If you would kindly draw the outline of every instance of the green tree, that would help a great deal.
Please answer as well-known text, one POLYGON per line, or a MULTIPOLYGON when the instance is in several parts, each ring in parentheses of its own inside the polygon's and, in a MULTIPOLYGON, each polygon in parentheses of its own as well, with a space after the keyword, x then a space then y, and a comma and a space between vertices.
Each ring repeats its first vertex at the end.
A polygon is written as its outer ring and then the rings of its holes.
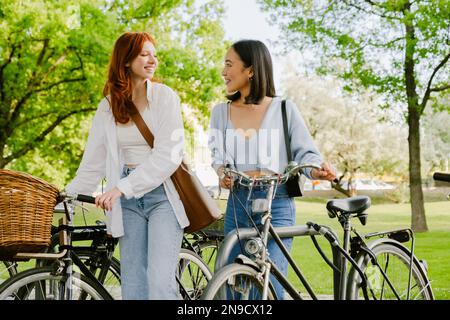
POLYGON ((110 46, 110 42, 117 30, 114 25, 112 15, 106 14, 94 2, 82 1, 76 6, 73 1, 2 1, 0 3, 0 49, 0 167, 7 166, 26 170, 31 159, 52 154, 51 159, 63 160, 67 141, 79 135, 81 123, 69 125, 68 120, 81 121, 80 115, 95 111, 95 102, 102 87, 104 68, 108 61, 108 57, 105 52, 110 46), (47 138, 59 126, 64 125, 72 129, 52 135, 52 139, 47 138), (28 156, 28 161, 16 163, 16 159, 28 156), (45 147, 32 154, 40 146, 45 147), (61 139, 55 139, 58 135, 61 139))
POLYGON ((407 171, 407 147, 397 138, 406 136, 405 124, 401 127, 384 122, 378 121, 383 114, 377 107, 371 96, 366 93, 354 97, 343 91, 341 81, 333 77, 322 77, 315 75, 299 75, 294 72, 295 67, 287 66, 283 86, 286 90, 286 95, 297 104, 319 149, 325 158, 333 163, 337 164, 337 168, 340 173, 339 180, 345 179, 351 181, 360 173, 368 174, 372 177, 394 176, 399 177, 407 171))
POLYGON ((73 176, 81 158, 91 119, 101 98, 102 89, 106 78, 107 67, 114 42, 121 33, 129 30, 150 31, 160 44, 158 48, 161 63, 156 76, 179 92, 183 103, 197 111, 200 117, 207 118, 209 111, 208 106, 218 95, 216 88, 220 86, 218 53, 224 53, 223 32, 219 20, 223 11, 220 3, 211 4, 206 12, 193 1, 173 0, 158 1, 140 0, 130 3, 118 0, 80 0, 42 1, 24 0, 18 1, 0 0, 0 168, 6 167, 31 173, 62 186, 73 176), (170 31, 169 26, 179 26, 178 30, 170 31))
POLYGON ((416 231, 428 231, 424 209, 421 172, 420 121, 426 107, 434 96, 450 89, 449 69, 450 49, 450 2, 446 0, 345 0, 339 1, 317 0, 259 0, 265 9, 273 12, 276 17, 275 21, 279 23, 286 34, 289 46, 294 46, 300 49, 310 48, 322 59, 319 63, 319 71, 338 75, 348 83, 345 89, 355 91, 363 86, 385 96, 384 108, 401 107, 405 119, 408 126, 409 170, 410 193, 412 212, 412 228, 416 231))
POLYGON ((432 112, 429 110, 423 115, 422 128, 423 136, 422 143, 424 166, 422 173, 426 174, 430 179, 435 171, 449 171, 450 151, 450 132, 449 128, 450 120, 450 112, 445 111, 437 112, 432 112))

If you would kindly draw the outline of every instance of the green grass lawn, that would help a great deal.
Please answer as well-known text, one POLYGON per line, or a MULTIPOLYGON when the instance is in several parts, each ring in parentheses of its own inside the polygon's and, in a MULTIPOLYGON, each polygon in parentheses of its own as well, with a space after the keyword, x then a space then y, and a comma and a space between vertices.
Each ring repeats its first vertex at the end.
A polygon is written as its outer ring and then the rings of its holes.
MULTIPOLYGON (((429 232, 416 234, 415 252, 417 257, 427 261, 428 267, 428 275, 431 280, 436 299, 450 299, 450 202, 434 202, 425 204, 429 232)), ((332 294, 332 273, 330 269, 318 254, 309 237, 299 237, 294 240, 292 254, 315 291, 321 294, 332 294)), ((375 231, 391 230, 410 226, 410 204, 378 204, 371 207, 368 211, 369 215, 367 225, 363 227, 356 218, 352 223, 360 233, 367 233, 375 231)), ((342 234, 340 225, 336 219, 330 219, 327 214, 324 203, 310 202, 302 200, 297 200, 297 224, 303 224, 309 221, 327 225, 334 229, 342 240, 342 234)), ((320 239, 319 243, 330 258, 331 251, 327 242, 320 239)), ((289 278, 294 281, 296 277, 291 269, 289 278)))

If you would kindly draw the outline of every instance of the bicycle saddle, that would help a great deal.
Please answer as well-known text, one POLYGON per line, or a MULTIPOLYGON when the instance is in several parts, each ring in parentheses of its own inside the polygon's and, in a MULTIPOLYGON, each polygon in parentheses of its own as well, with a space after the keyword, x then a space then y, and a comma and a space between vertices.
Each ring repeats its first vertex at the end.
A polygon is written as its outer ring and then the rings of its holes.
POLYGON ((342 199, 334 199, 328 201, 326 207, 328 211, 334 214, 337 212, 340 212, 344 214, 352 214, 356 213, 358 215, 364 212, 368 208, 369 208, 371 204, 371 199, 367 196, 355 196, 350 198, 342 199))

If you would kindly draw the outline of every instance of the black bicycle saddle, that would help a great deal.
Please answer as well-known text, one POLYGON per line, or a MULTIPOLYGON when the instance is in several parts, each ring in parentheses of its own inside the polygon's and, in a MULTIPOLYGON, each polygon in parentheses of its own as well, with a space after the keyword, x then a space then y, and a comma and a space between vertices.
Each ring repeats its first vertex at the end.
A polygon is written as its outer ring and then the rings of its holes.
POLYGON ((328 211, 335 212, 340 212, 344 214, 355 214, 353 213, 359 214, 363 212, 368 208, 369 208, 371 204, 371 199, 367 196, 356 196, 348 198, 342 199, 337 199, 329 200, 326 206, 328 211))

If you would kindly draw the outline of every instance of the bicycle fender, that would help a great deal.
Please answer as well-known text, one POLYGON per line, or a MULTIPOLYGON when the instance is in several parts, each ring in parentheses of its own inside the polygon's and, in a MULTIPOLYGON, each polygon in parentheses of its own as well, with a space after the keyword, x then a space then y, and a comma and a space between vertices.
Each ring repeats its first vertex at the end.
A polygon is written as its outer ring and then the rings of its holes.
POLYGON ((248 257, 242 254, 239 254, 235 260, 234 262, 244 265, 250 266, 256 270, 260 270, 259 266, 252 260, 248 257))
MULTIPOLYGON (((398 241, 393 239, 387 238, 382 238, 371 241, 367 245, 367 247, 371 250, 377 246, 381 244, 389 244, 393 245, 397 247, 403 251, 409 256, 411 255, 411 250, 398 241)), ((364 258, 364 252, 360 252, 356 259, 358 266, 361 266, 361 264, 364 258)), ((420 267, 422 272, 426 274, 426 272, 419 260, 417 258, 415 254, 414 256, 414 263, 416 263, 420 267)))
MULTIPOLYGON (((378 246, 382 244, 389 244, 397 247, 403 251, 409 256, 411 255, 411 251, 401 243, 393 239, 385 238, 381 238, 374 240, 367 243, 367 248, 371 250, 378 246)), ((359 275, 355 268, 352 266, 348 274, 348 278, 347 283, 350 284, 354 282, 359 275)), ((355 259, 356 264, 361 267, 367 254, 363 251, 360 251, 355 259)), ((419 267, 421 272, 426 276, 426 272, 423 266, 414 254, 413 259, 415 264, 419 267)), ((351 294, 351 287, 349 284, 347 287, 347 299, 351 294)))

